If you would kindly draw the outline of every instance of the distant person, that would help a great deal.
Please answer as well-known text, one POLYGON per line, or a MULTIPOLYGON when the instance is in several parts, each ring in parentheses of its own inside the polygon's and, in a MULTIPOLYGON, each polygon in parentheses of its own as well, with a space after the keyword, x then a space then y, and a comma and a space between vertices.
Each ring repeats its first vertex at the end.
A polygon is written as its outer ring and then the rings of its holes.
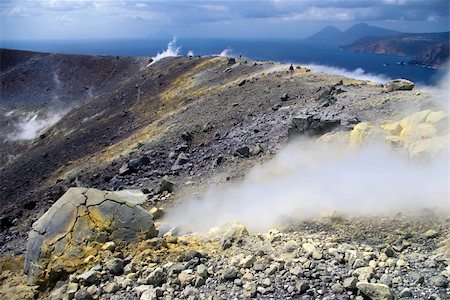
POLYGON ((291 64, 289 68, 289 71, 292 72, 294 71, 294 68, 292 64, 291 64))

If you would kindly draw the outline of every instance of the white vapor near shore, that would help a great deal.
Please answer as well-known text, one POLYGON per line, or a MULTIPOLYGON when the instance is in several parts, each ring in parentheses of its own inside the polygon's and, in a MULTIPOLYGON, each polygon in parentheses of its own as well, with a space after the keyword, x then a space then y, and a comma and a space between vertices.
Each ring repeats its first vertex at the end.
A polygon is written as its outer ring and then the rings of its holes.
POLYGON ((310 64, 302 65, 302 66, 310 68, 315 71, 333 74, 347 76, 345 77, 353 78, 361 80, 368 80, 377 83, 384 83, 392 79, 386 75, 378 74, 367 73, 364 69, 358 68, 352 71, 341 68, 324 65, 310 64))
POLYGON ((223 50, 218 56, 223 57, 231 57, 231 52, 234 50, 230 48, 227 48, 223 50))
POLYGON ((158 52, 156 56, 152 57, 153 61, 150 64, 150 65, 164 58, 169 57, 179 56, 179 55, 181 48, 182 47, 177 47, 176 43, 177 39, 175 36, 168 44, 167 47, 167 49, 161 52, 158 52))

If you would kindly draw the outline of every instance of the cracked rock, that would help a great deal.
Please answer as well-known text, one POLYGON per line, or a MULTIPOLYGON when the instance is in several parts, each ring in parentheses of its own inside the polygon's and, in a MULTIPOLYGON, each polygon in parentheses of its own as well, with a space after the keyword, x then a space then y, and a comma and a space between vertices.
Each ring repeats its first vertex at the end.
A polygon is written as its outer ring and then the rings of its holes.
POLYGON ((101 250, 102 244, 111 240, 117 245, 128 243, 157 236, 157 232, 154 225, 152 215, 140 206, 147 198, 141 191, 127 190, 112 192, 83 188, 70 188, 43 216, 34 223, 28 238, 27 249, 24 266, 24 271, 28 276, 29 283, 44 286, 53 285, 52 278, 61 278, 76 271, 79 265, 83 264, 85 259, 101 250))

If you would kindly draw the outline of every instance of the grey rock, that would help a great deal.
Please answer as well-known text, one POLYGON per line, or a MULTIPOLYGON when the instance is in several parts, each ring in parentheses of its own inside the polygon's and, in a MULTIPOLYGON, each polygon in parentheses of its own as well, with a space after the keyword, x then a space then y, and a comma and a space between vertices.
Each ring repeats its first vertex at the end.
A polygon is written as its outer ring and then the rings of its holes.
POLYGON ((404 79, 395 79, 390 81, 385 85, 385 86, 388 91, 407 90, 412 90, 414 87, 414 82, 404 79))
POLYGON ((392 247, 388 246, 390 247, 385 247, 387 248, 383 249, 382 253, 385 253, 387 257, 393 257, 395 254, 395 252, 392 247))
POLYGON ((256 283, 252 282, 247 282, 249 283, 244 284, 243 289, 244 287, 244 291, 243 293, 244 297, 251 298, 255 297, 257 293, 257 287, 256 283))
POLYGON ((174 189, 175 183, 170 180, 168 176, 164 176, 161 180, 160 182, 159 189, 159 193, 166 191, 170 193, 172 193, 174 189))
POLYGON ((413 295, 412 291, 408 288, 405 288, 399 293, 399 297, 402 298, 411 298, 413 295))
POLYGON ((343 283, 343 287, 347 290, 355 290, 356 288, 357 282, 358 282, 356 278, 352 277, 349 277, 349 278, 344 279, 343 283))
POLYGON ((347 129, 353 125, 359 122, 356 118, 349 116, 345 114, 327 114, 311 111, 305 111, 298 114, 292 119, 288 131, 288 137, 292 138, 299 135, 314 136, 321 135, 325 133, 329 132, 338 128, 347 129))
POLYGON ((238 267, 243 268, 251 268, 256 260, 256 257, 252 255, 248 255, 250 256, 247 256, 238 262, 238 267))
POLYGON ((444 276, 440 275, 439 275, 434 278, 434 285, 438 287, 445 288, 448 286, 448 282, 446 278, 444 276))
POLYGON ((289 96, 286 92, 285 94, 283 94, 280 98, 281 101, 288 101, 289 100, 289 96))
POLYGON ((221 276, 222 280, 226 281, 231 280, 233 280, 237 278, 237 272, 235 268, 231 267, 230 267, 223 270, 221 276))
POLYGON ((208 273, 207 268, 204 264, 201 264, 196 267, 196 274, 201 277, 205 278, 208 277, 208 273))
POLYGON ((244 146, 237 148, 234 153, 234 156, 245 157, 243 158, 248 158, 250 154, 250 150, 248 146, 244 146))
POLYGON ((438 236, 439 234, 438 232, 432 229, 429 230, 424 233, 424 237, 427 238, 434 238, 438 236))
POLYGON ((295 286, 296 290, 301 294, 307 293, 306 292, 309 288, 309 284, 307 282, 303 281, 300 281, 295 284, 295 286))
POLYGON ((124 272, 124 264, 123 260, 118 258, 114 258, 106 262, 105 266, 108 271, 112 274, 116 276, 122 275, 124 272))
POLYGON ((96 271, 91 269, 91 270, 88 271, 83 273, 77 277, 78 280, 85 285, 90 285, 95 284, 98 282, 99 278, 96 271))
POLYGON ((155 286, 159 286, 164 282, 166 278, 166 274, 163 270, 162 268, 156 268, 153 272, 152 271, 146 279, 147 284, 155 286))
POLYGON ((380 278, 379 283, 381 283, 387 285, 391 287, 392 285, 393 280, 391 275, 387 274, 383 274, 380 278))
POLYGON ((163 290, 162 292, 161 288, 153 288, 149 287, 148 289, 144 290, 140 296, 139 300, 156 300, 163 296, 163 290))
POLYGON ((394 300, 392 292, 388 286, 383 284, 367 283, 363 282, 359 282, 357 285, 357 289, 364 295, 372 300, 394 300))
POLYGON ((227 62, 228 66, 234 65, 236 62, 235 58, 229 57, 227 62))
POLYGON ((108 282, 103 289, 106 293, 113 293, 117 292, 120 288, 118 284, 114 282, 108 282))
POLYGON ((91 243, 103 243, 107 240, 119 244, 134 242, 157 235, 151 214, 139 206, 146 200, 146 195, 136 190, 125 190, 113 192, 82 188, 70 188, 61 198, 56 201, 46 213, 34 223, 28 238, 27 249, 24 266, 24 271, 28 276, 29 284, 47 285, 51 279, 60 276, 54 272, 67 273, 73 273, 76 266, 84 264, 84 259, 89 255, 83 251, 91 243), (58 257, 58 260, 50 260, 50 257, 58 257), (47 270, 53 270, 51 278, 47 270))
POLYGON ((337 283, 333 285, 332 286, 331 288, 334 294, 342 294, 344 292, 344 288, 341 284, 337 283))
POLYGON ((86 290, 82 290, 78 291, 75 295, 75 299, 78 300, 91 300, 93 299, 90 293, 86 290))

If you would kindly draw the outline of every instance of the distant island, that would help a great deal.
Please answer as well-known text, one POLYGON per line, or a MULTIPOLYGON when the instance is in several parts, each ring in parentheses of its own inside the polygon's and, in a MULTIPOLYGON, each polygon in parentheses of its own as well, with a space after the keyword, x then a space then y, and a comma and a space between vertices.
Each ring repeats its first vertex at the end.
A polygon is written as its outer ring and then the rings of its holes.
POLYGON ((339 47, 346 51, 382 54, 389 54, 404 55, 413 58, 409 63, 425 65, 431 67, 437 68, 442 67, 449 58, 450 32, 434 33, 403 33, 361 23, 355 25, 344 31, 332 26, 327 27, 315 34, 305 39, 305 42, 339 47))

